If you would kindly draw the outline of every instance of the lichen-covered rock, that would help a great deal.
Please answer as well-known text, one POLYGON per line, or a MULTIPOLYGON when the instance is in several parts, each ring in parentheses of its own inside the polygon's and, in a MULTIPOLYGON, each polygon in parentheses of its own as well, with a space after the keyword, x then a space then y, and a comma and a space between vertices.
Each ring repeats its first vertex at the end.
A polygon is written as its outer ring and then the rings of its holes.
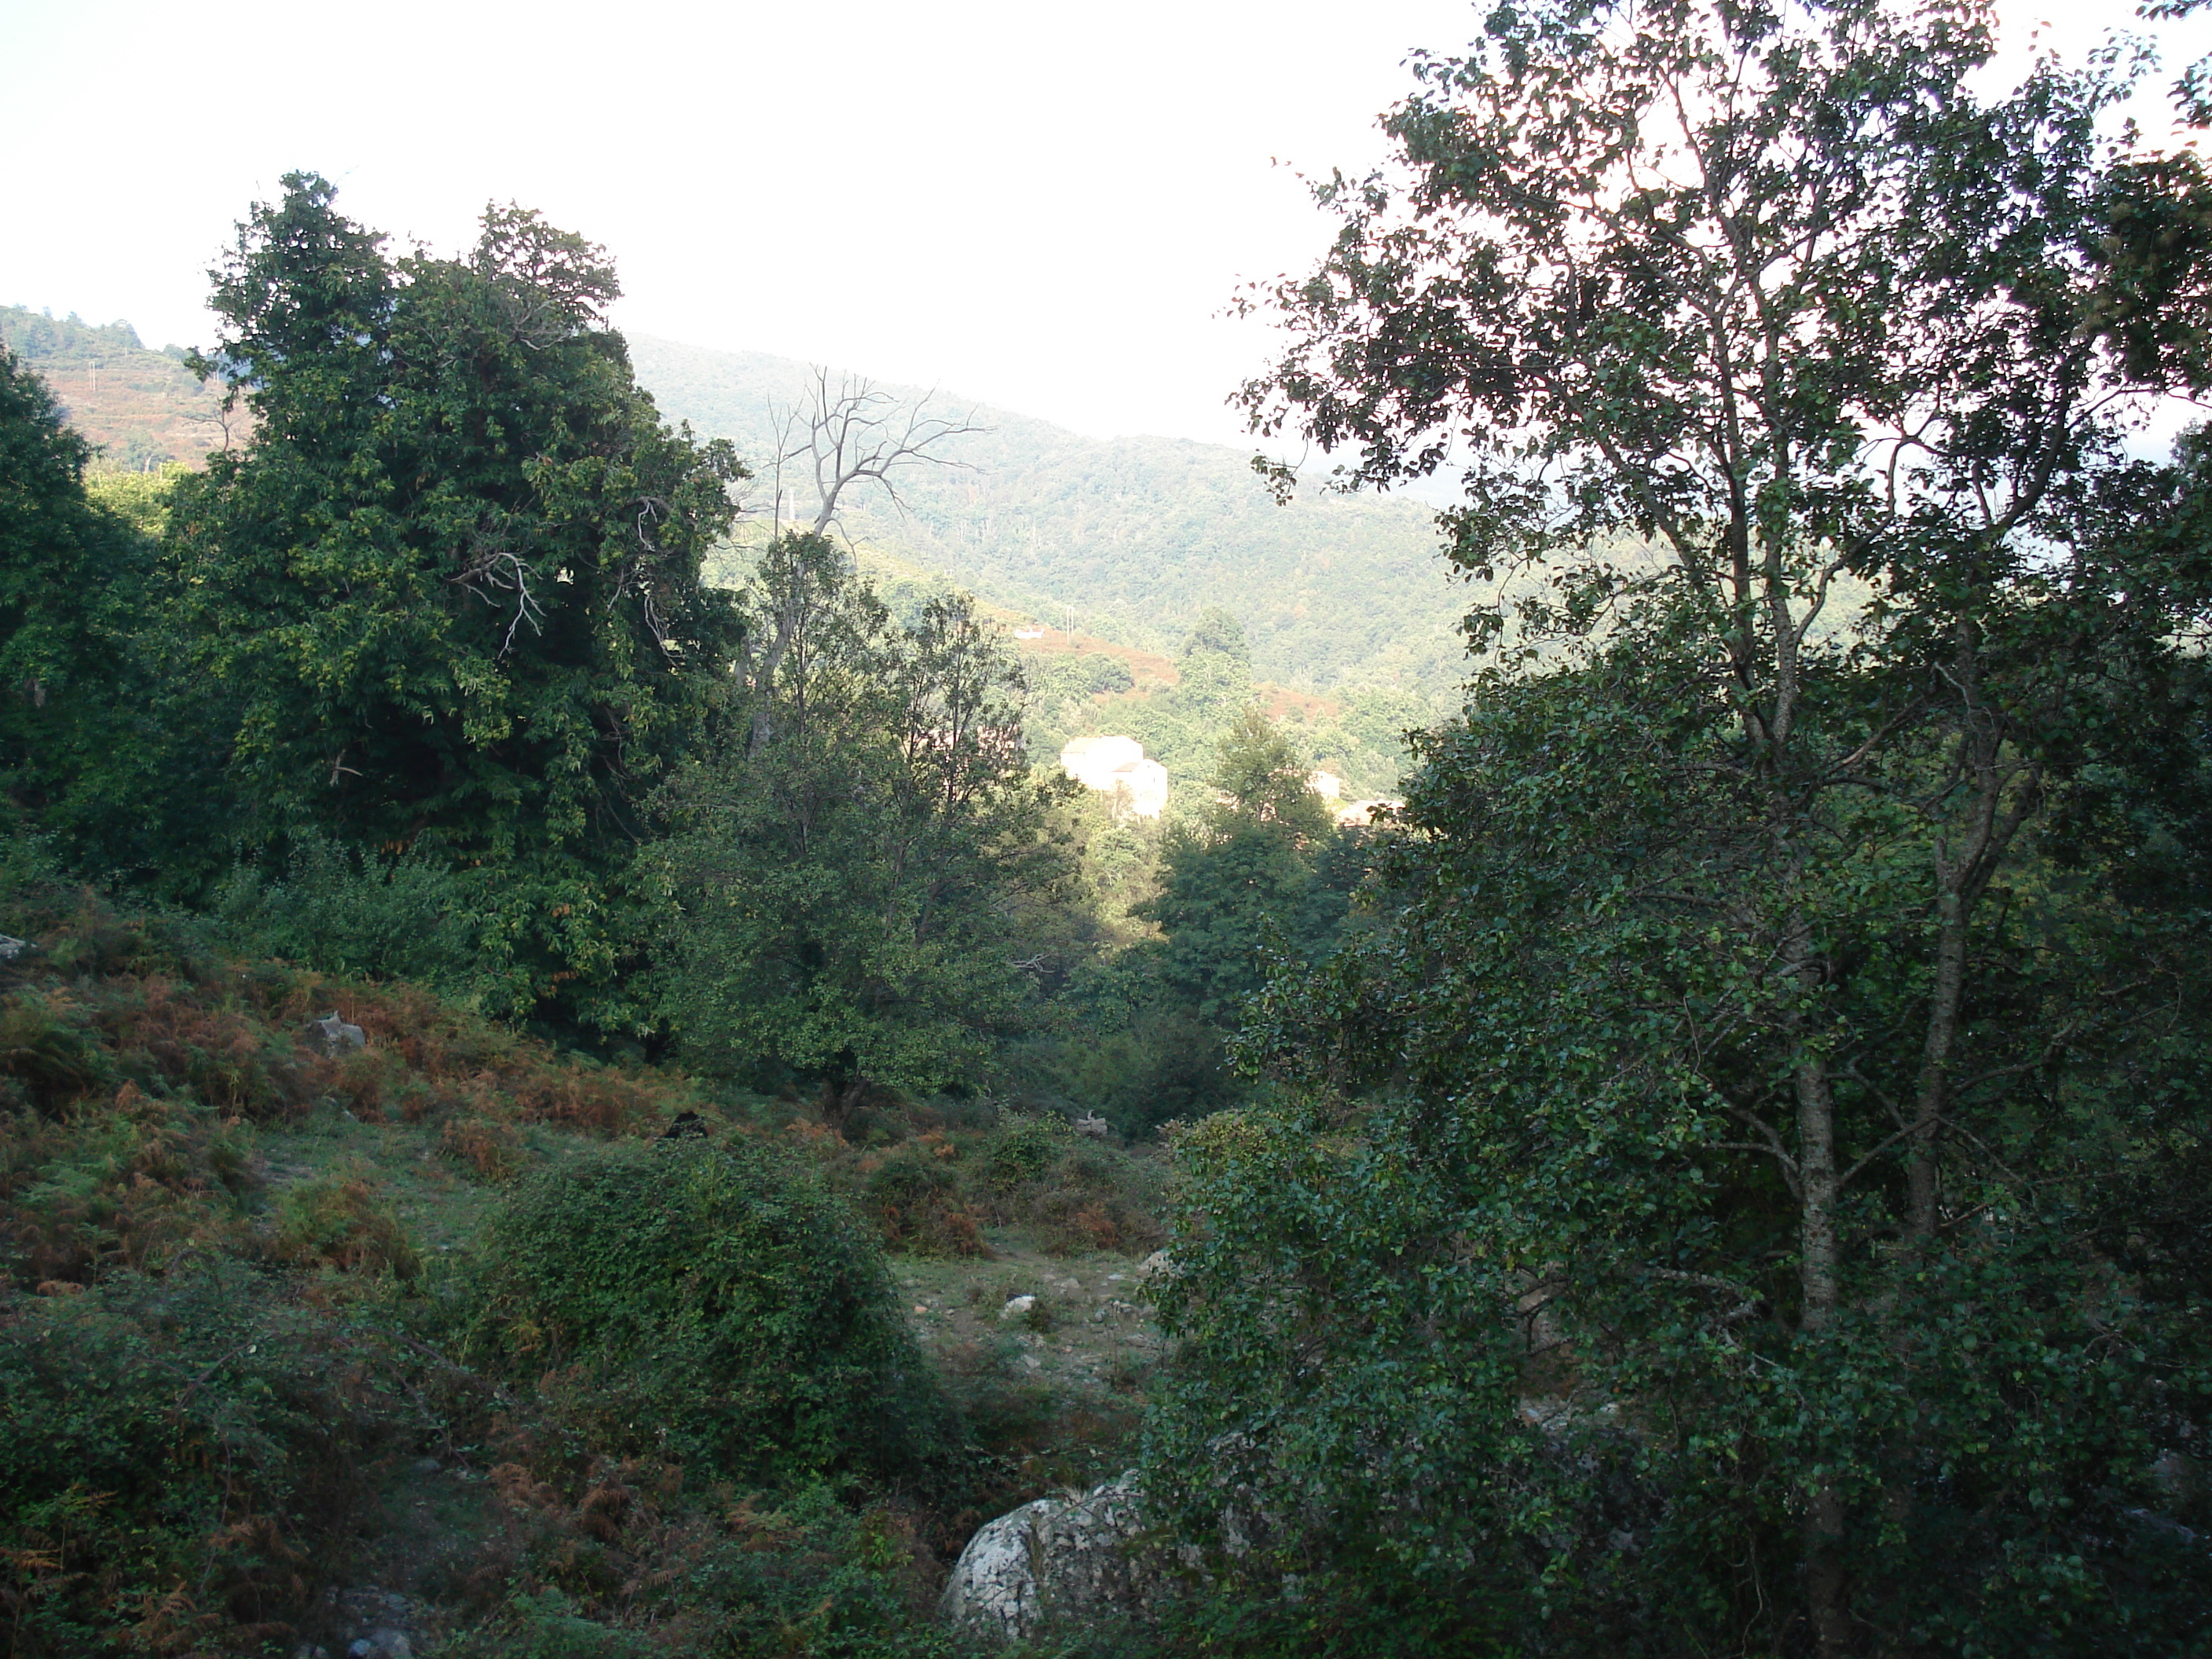
POLYGON ((327 1054, 334 1056, 365 1047, 365 1033, 361 1026, 343 1021, 337 1011, 334 1010, 327 1015, 310 1022, 310 1029, 319 1034, 327 1054))
POLYGON ((1012 1643, 1032 1634, 1044 1617, 1138 1611, 1148 1601, 1160 1578, 1159 1564, 1136 1541, 1144 1527, 1134 1471, 1085 1493, 1037 1499, 981 1527, 964 1547, 943 1593, 939 1611, 947 1622, 988 1638, 1012 1643))

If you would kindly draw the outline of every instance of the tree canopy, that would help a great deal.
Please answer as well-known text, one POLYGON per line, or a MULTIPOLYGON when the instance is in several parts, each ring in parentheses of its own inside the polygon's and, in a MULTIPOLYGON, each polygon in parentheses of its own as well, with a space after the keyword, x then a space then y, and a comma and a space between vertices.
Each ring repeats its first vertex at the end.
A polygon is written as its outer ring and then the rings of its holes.
POLYGON ((2155 383, 2115 326, 2115 216, 2145 175, 2099 135, 2121 82, 2045 63, 2014 93, 1985 96, 1986 9, 1553 3, 1495 11, 1470 56, 1417 59, 1418 91, 1388 118, 1397 168, 1322 187, 1342 228, 1320 270, 1275 290, 1292 343, 1248 398, 1258 417, 1356 455, 1365 483, 1460 468, 1452 556, 1472 575, 1537 571, 1544 587, 1468 618, 1487 659, 1462 720, 1430 740, 1381 884, 1395 915, 1316 974, 1279 975, 1248 1038, 1250 1060, 1303 1093, 1207 1133, 1173 1319, 1194 1358, 1163 1455, 1200 1510, 1235 1486, 1289 1516, 1274 1562, 1396 1587, 1525 1632, 1547 1611, 1617 1650, 2021 1650, 2036 1642, 2174 1644, 2203 1613, 2203 1571, 2179 1560, 2189 1500, 2154 1472, 2205 1409, 2198 1286, 2146 1298, 2100 1207, 2206 1129, 2201 876, 2205 587, 2199 453, 2161 468, 2129 457, 2126 399, 2155 383))
POLYGON ((1016 947, 1024 908, 1049 901, 1066 881, 1068 858, 1047 837, 1048 807, 1071 792, 1066 781, 1034 779, 1019 747, 1019 671, 963 598, 929 602, 912 626, 899 628, 836 544, 811 534, 782 536, 770 545, 744 597, 750 629, 723 743, 671 781, 663 803, 668 828, 653 864, 673 904, 664 1008, 695 1060, 720 1070, 824 1075, 840 1091, 864 1081, 929 1090, 960 1081, 988 1054, 993 1039, 1018 1029, 1035 988, 1016 947))
POLYGON ((235 705, 227 749, 244 842, 276 852, 311 831, 362 848, 426 852, 455 869, 479 872, 485 939, 515 963, 507 1004, 525 1009, 563 978, 605 979, 615 957, 610 887, 640 839, 643 800, 702 731, 716 674, 736 640, 732 605, 699 582, 700 557, 732 521, 732 486, 744 475, 732 449, 664 428, 602 314, 619 290, 604 252, 522 209, 489 209, 468 258, 387 258, 380 237, 342 216, 325 180, 294 173, 277 203, 257 206, 216 276, 215 307, 227 330, 202 372, 223 374, 254 416, 251 438, 177 491, 166 551, 190 659, 235 705))
POLYGON ((1358 848, 1344 844, 1358 832, 1341 832, 1309 781, 1309 767, 1290 741, 1255 710, 1248 708, 1221 742, 1212 787, 1215 799, 1167 833, 1161 854, 1161 891, 1143 910, 1164 930, 1160 969, 1168 989, 1188 1001, 1201 1017, 1234 1025, 1242 1000, 1264 983, 1271 959, 1286 951, 1302 961, 1326 949, 1345 915, 1347 890, 1357 880, 1361 863, 1358 848))
POLYGON ((159 630, 149 623, 161 610, 152 542, 123 515, 103 509, 86 490, 88 445, 65 426, 49 390, 9 353, 0 349, 0 766, 12 832, 43 832, 76 866, 112 878, 153 880, 168 890, 188 890, 214 867, 204 842, 212 829, 202 727, 191 701, 166 683, 156 661, 159 630))

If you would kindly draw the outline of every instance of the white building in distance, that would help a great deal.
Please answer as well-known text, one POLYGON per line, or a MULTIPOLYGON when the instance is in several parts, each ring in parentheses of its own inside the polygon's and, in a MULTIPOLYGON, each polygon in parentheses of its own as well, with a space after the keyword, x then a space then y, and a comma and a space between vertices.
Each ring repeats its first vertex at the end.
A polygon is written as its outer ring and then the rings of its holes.
POLYGON ((1158 818, 1166 805, 1170 781, 1163 765, 1145 757, 1140 742, 1123 735, 1073 738, 1061 750, 1060 763, 1067 774, 1091 789, 1113 796, 1117 817, 1124 813, 1148 818, 1158 818))
POLYGON ((1396 811, 1404 807, 1405 802, 1401 798, 1375 798, 1355 800, 1338 807, 1334 816, 1339 827, 1369 827, 1374 823, 1376 812, 1379 810, 1396 811))

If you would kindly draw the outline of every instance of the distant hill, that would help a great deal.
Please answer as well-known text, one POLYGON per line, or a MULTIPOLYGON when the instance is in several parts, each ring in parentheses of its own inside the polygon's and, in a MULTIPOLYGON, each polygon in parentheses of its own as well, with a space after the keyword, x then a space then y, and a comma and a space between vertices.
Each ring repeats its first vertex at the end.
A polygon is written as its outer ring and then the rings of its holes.
MULTIPOLYGON (((972 470, 915 466, 899 480, 911 511, 903 517, 878 495, 854 501, 844 521, 850 535, 951 579, 1001 606, 1060 626, 1073 606, 1079 630, 1144 651, 1171 653, 1207 606, 1226 608, 1244 625, 1255 677, 1315 692, 1354 686, 1389 688, 1443 701, 1462 676, 1462 642, 1456 629, 1467 603, 1437 552, 1432 507, 1401 498, 1328 499, 1311 493, 1278 507, 1238 449, 1164 438, 1088 439, 1029 416, 939 393, 933 407, 975 417, 989 432, 954 441, 945 451, 972 470)), ((714 351, 634 333, 628 339, 637 374, 666 416, 732 441, 756 465, 774 453, 777 432, 769 409, 802 404, 810 380, 806 364, 763 354, 714 351)), ((886 385, 897 396, 920 398, 922 389, 886 385)))
MULTIPOLYGON (((1463 665, 1457 625, 1467 603, 1438 555, 1431 507, 1404 498, 1333 499, 1309 492, 1285 507, 1275 504, 1239 449, 1163 438, 1087 439, 1042 421, 940 393, 935 407, 974 416, 988 429, 946 446, 959 468, 915 466, 899 480, 910 510, 903 515, 877 492, 853 500, 843 520, 847 532, 907 564, 944 575, 1015 614, 1076 629, 1139 651, 1171 654, 1203 610, 1218 605, 1243 623, 1256 678, 1313 693, 1370 686, 1448 702, 1463 665)), ((198 465, 226 441, 216 390, 193 377, 179 347, 149 349, 126 321, 98 325, 15 307, 0 307, 0 338, 52 386, 70 424, 100 447, 102 465, 125 471, 153 471, 171 461, 198 465)), ((765 354, 720 352, 634 334, 628 340, 639 377, 667 416, 733 441, 756 466, 775 453, 771 407, 801 404, 810 380, 807 364, 765 354)), ((886 385, 895 396, 921 398, 923 389, 886 385)))
MULTIPOLYGON (((1226 610, 1244 629, 1254 694, 1317 761, 1369 793, 1393 788, 1404 761, 1399 734, 1450 706, 1465 661, 1457 625, 1469 599, 1438 557, 1431 507, 1406 499, 1304 497, 1278 507, 1238 449, 1162 438, 1089 439, 1025 416, 940 395, 932 406, 988 427, 945 447, 956 467, 917 465, 900 475, 904 514, 878 491, 853 497, 842 521, 888 595, 913 605, 951 584, 972 590, 1007 623, 1049 623, 1050 635, 1023 641, 1037 696, 1030 723, 1040 753, 1086 732, 1133 732, 1187 785, 1210 773, 1220 710, 1200 713, 1177 701, 1176 653, 1205 611, 1226 610), (1119 658, 1120 668, 1102 677, 1102 658, 1119 658)), ((129 473, 179 462, 196 466, 226 441, 217 390, 196 380, 179 348, 148 349, 128 322, 96 325, 17 307, 0 307, 0 339, 52 387, 70 423, 100 447, 100 464, 129 473)), ((716 352, 635 334, 627 337, 638 375, 666 416, 732 441, 764 477, 779 434, 770 410, 803 405, 811 374, 806 363, 761 354, 716 352)), ((885 385, 891 395, 918 400, 923 389, 885 385)), ((243 413, 230 417, 234 441, 247 429, 243 413)))
MULTIPOLYGON (((0 307, 0 343, 14 351, 52 387, 69 423, 100 448, 100 462, 122 471, 151 471, 174 461, 197 466, 225 441, 218 390, 202 384, 185 365, 182 348, 148 349, 127 321, 94 326, 73 314, 62 319, 17 307, 0 307)), ((243 435, 243 420, 234 416, 234 429, 243 435)))

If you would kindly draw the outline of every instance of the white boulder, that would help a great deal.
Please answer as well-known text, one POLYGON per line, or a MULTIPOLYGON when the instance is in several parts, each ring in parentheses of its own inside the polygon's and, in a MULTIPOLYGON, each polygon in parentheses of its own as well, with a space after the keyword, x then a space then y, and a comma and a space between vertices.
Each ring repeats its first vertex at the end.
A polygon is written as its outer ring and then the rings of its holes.
POLYGON ((1086 1492, 1039 1498, 986 1524, 973 1535, 955 1565, 940 1600, 940 1614, 947 1623, 993 1642, 1014 1643, 1032 1635, 1048 1614, 1081 1615, 1142 1608, 1159 1577, 1159 1566, 1149 1553, 1133 1547, 1143 1526, 1134 1471, 1086 1492))

